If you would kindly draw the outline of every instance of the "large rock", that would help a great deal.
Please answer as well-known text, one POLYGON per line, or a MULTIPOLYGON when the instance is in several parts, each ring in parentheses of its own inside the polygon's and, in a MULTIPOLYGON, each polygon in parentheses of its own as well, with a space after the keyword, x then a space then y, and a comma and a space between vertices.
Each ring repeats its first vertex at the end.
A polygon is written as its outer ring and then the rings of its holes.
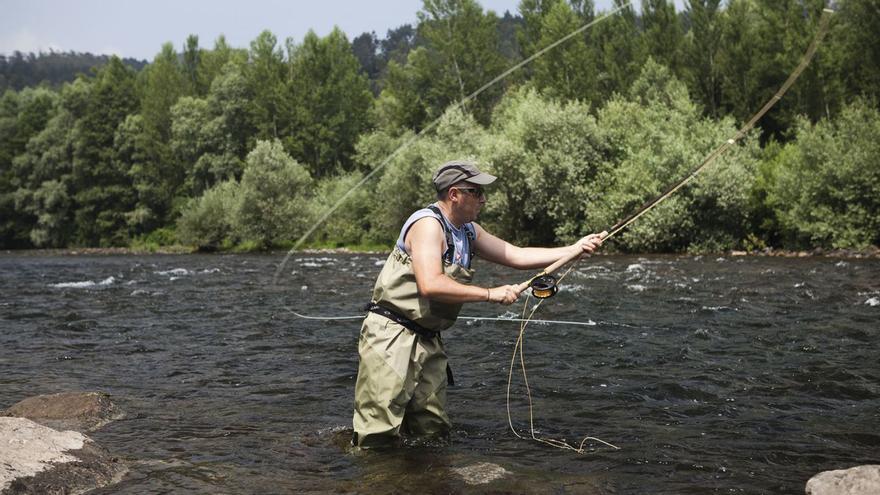
POLYGON ((107 394, 96 392, 70 392, 48 395, 41 395, 25 399, 2 412, 0 416, 10 416, 30 419, 36 422, 54 429, 87 432, 93 431, 116 419, 120 419, 123 415, 114 405, 107 394))
POLYGON ((0 417, 0 491, 1 495, 18 494, 69 494, 84 493, 119 481, 126 471, 125 466, 110 456, 85 435, 72 431, 58 431, 24 418, 0 417))
POLYGON ((806 483, 806 495, 875 495, 880 494, 880 465, 864 465, 842 470, 825 471, 814 476, 806 483))

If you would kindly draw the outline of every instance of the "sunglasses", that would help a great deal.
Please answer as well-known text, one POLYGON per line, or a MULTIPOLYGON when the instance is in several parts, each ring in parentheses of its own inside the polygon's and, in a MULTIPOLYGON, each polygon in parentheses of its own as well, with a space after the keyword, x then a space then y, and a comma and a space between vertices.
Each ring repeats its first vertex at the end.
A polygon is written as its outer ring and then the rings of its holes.
POLYGON ((480 197, 485 196, 485 192, 482 187, 467 188, 455 187, 454 189, 469 193, 476 197, 480 197))

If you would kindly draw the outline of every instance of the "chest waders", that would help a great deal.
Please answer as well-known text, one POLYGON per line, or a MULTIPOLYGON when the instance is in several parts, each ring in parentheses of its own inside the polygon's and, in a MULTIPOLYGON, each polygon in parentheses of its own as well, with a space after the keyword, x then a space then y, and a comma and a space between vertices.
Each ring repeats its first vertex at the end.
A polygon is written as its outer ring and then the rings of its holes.
MULTIPOLYGON (((390 445, 403 433, 422 437, 446 434, 452 426, 445 411, 446 399, 448 361, 439 332, 454 325, 462 305, 438 302, 419 296, 411 258, 396 246, 389 256, 377 280, 359 338, 359 369, 355 388, 354 429, 353 444, 364 447, 390 445)), ((450 262, 453 250, 449 245, 442 261, 444 273, 458 282, 468 285, 473 277, 473 270, 450 262)), ((447 245, 451 244, 451 237, 447 234, 447 245)))

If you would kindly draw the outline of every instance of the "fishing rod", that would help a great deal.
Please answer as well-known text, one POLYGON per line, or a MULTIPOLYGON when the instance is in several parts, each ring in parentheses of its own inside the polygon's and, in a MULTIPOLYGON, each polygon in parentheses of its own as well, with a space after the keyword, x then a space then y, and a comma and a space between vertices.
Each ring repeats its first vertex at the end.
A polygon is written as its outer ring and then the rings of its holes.
MULTIPOLYGON (((687 184, 718 157, 744 137, 755 125, 782 97, 800 76, 812 59, 827 31, 830 18, 834 11, 826 6, 822 12, 817 33, 795 70, 789 76, 776 93, 733 136, 717 147, 698 165, 683 178, 669 187, 659 195, 646 203, 635 212, 617 223, 608 230, 608 234, 602 237, 603 242, 611 238, 687 184)), ((519 292, 530 289, 534 298, 541 299, 550 298, 558 292, 558 280, 553 273, 581 256, 584 252, 579 250, 556 261, 528 280, 516 286, 519 292)))

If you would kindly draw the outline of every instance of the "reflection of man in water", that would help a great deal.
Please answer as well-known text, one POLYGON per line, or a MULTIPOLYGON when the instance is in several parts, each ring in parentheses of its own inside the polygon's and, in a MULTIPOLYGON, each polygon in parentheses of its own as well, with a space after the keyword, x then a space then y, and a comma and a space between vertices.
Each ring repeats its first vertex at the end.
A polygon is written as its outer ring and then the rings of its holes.
POLYGON ((575 252, 592 253, 601 243, 602 234, 591 234, 568 246, 556 248, 519 248, 496 237, 474 222, 487 199, 483 188, 496 180, 494 176, 481 172, 472 162, 452 161, 440 167, 432 179, 439 201, 412 214, 402 227, 400 235, 375 284, 369 311, 364 321, 359 342, 360 365, 355 390, 354 433, 353 444, 364 447, 392 444, 402 433, 422 437, 445 435, 452 426, 445 412, 447 381, 452 381, 439 332, 453 326, 463 302, 491 302, 510 305, 519 297, 519 290, 513 284, 489 288, 470 285, 473 275, 470 265, 475 256, 506 266, 523 269, 544 267, 575 252))

